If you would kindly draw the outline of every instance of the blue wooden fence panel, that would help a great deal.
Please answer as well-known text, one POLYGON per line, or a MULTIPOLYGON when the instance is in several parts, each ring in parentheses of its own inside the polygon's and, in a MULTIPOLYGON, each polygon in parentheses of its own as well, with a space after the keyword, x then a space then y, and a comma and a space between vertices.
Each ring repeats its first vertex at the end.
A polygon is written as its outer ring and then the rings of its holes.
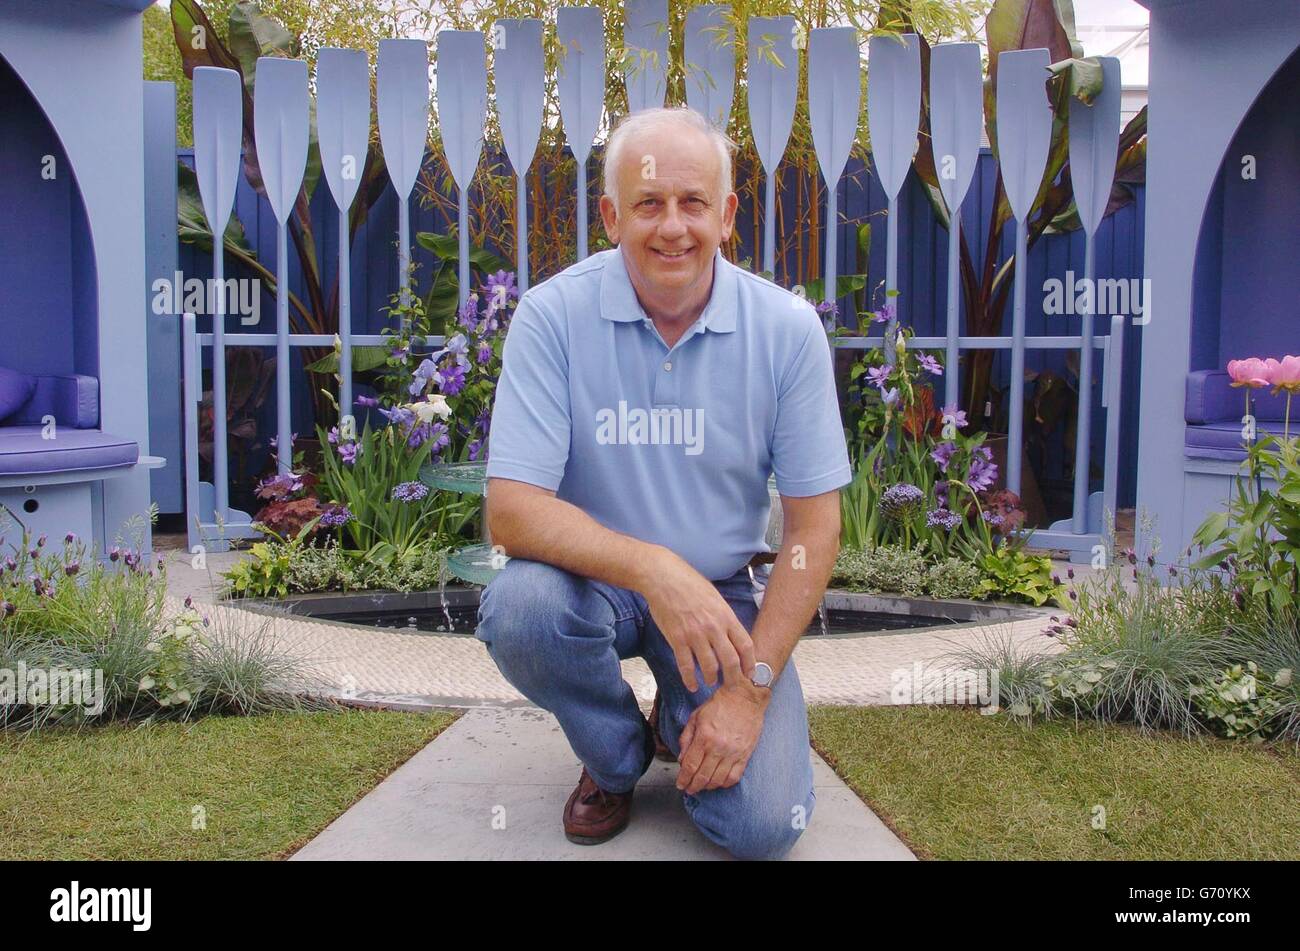
MULTIPOLYGON (((900 195, 899 311, 901 323, 915 328, 918 335, 943 335, 946 303, 946 232, 938 223, 913 172, 900 195)), ((398 287, 397 202, 391 183, 358 231, 352 251, 353 333, 379 333, 385 325, 384 310, 398 287)), ((842 275, 857 273, 857 226, 869 221, 873 231, 868 266, 868 308, 882 304, 885 269, 885 195, 863 161, 852 157, 838 186, 841 232, 838 243, 837 272, 842 275)), ((1042 237, 1030 251, 1026 331, 1028 336, 1077 333, 1077 318, 1043 315, 1043 282, 1049 278, 1064 279, 1066 270, 1083 275, 1083 232, 1042 237)), ((1137 188, 1137 201, 1104 220, 1097 234, 1097 278, 1141 278, 1144 189, 1137 188)), ((975 179, 963 207, 963 234, 978 268, 983 259, 998 170, 988 148, 982 149, 975 179)), ((235 210, 260 261, 274 274, 275 220, 269 206, 241 177, 235 210)), ((1140 353, 1140 331, 1130 323, 1125 341, 1121 459, 1136 459, 1140 353)), ((337 266, 338 217, 325 186, 317 188, 310 205, 318 260, 328 290, 337 266)), ((761 261, 761 249, 752 247, 754 209, 742 202, 735 222, 740 245, 737 260, 761 261)), ((446 233, 455 220, 412 200, 411 232, 446 233)), ((802 223, 795 220, 795 177, 783 173, 779 182, 785 227, 777 236, 779 248, 802 223)), ((312 400, 307 386, 292 387, 293 430, 303 436, 312 435, 312 400)), ((1105 417, 1099 384, 1093 388, 1092 441, 1094 466, 1099 473, 1103 458, 1105 417)), ((1063 350, 1028 350, 1026 369, 1053 372, 1068 379, 1063 350)), ((1039 480, 1062 479, 1069 463, 1058 431, 1049 446, 1039 480)), ((211 256, 183 244, 178 258, 185 278, 211 276, 211 256)), ((238 327, 241 332, 274 333, 275 307, 273 294, 263 292, 259 325, 238 327)), ((419 293, 426 292, 434 257, 418 244, 412 248, 419 293)), ((600 190, 601 148, 591 156, 588 179, 593 221, 600 190)), ((1137 476, 1130 466, 1120 470, 1118 496, 1121 505, 1133 504, 1137 476)), ((263 444, 274 432, 274 399, 268 399, 258 420, 263 444)), ((993 356, 995 380, 1006 386, 1010 352, 996 349, 993 356)), ((289 272, 291 291, 303 298, 303 281, 291 243, 289 272)), ((481 168, 508 162, 501 147, 489 142, 481 168)), ((1004 229, 998 262, 1015 253, 1013 228, 1004 229)), ((795 265, 793 250, 777 257, 778 278, 795 265)), ((258 473, 265 461, 265 451, 249 456, 250 471, 258 473)), ((291 348, 294 372, 302 372, 302 350, 291 348)), ((242 267, 228 260, 227 277, 244 276, 242 267)), ((538 159, 530 175, 549 174, 549 168, 538 159)), ((192 167, 192 150, 181 149, 178 158, 192 167)), ((210 319, 198 317, 199 333, 210 332, 210 319)), ((1008 299, 1003 332, 1010 334, 1010 303, 1008 299)), ((488 249, 511 261, 501 248, 488 241, 488 249)), ((841 299, 841 314, 846 314, 854 302, 841 299)), ((735 189, 742 194, 747 179, 739 178, 735 189)), ((1104 359, 1095 361, 1098 384, 1104 359)), ((479 197, 476 186, 471 189, 471 206, 479 197)), ((534 285, 551 274, 533 274, 534 285)), ((271 359, 274 351, 269 347, 260 349, 271 359)), ((967 332, 964 312, 960 332, 967 332)))

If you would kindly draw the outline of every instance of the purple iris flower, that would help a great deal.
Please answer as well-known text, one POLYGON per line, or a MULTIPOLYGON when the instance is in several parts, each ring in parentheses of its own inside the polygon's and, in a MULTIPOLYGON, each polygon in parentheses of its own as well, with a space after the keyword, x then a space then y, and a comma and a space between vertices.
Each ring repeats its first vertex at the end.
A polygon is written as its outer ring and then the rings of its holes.
POLYGON ((999 467, 992 461, 992 454, 989 448, 981 446, 975 450, 970 469, 968 481, 972 489, 977 492, 987 490, 995 484, 999 467))
POLYGON ((944 442, 935 447, 930 454, 932 458, 938 466, 941 472, 946 473, 952 456, 956 450, 956 446, 950 442, 944 442))
POLYGON ((969 424, 964 410, 959 409, 956 404, 950 404, 942 407, 942 421, 945 425, 951 421, 956 428, 960 429, 964 428, 969 424))
POLYGON ((483 447, 482 440, 476 439, 468 445, 469 461, 478 461, 483 447))
POLYGON ((493 355, 492 346, 488 343, 484 342, 479 345, 476 356, 477 363, 481 365, 489 363, 493 355))
POLYGON ((354 465, 359 452, 360 447, 358 443, 346 443, 338 446, 338 453, 342 462, 348 465, 354 465))

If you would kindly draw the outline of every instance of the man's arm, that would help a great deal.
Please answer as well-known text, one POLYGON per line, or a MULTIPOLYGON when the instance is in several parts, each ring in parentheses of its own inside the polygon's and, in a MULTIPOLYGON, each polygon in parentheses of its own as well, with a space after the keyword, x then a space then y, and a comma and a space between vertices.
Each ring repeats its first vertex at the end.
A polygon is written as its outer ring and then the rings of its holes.
MULTIPOLYGON (((782 545, 752 631, 755 660, 766 662, 778 678, 823 596, 838 550, 841 524, 839 490, 808 497, 781 496, 784 519, 782 545)), ((682 757, 676 787, 688 793, 734 785, 741 778, 759 738, 772 690, 744 681, 727 681, 692 715, 681 735, 682 757)))
POLYGON ((720 672, 730 684, 750 677, 755 666, 751 637, 714 585, 672 550, 610 530, 576 506, 556 498, 553 491, 515 480, 492 478, 488 480, 487 515, 492 544, 502 546, 506 555, 548 563, 579 575, 639 592, 646 598, 651 615, 673 649, 684 684, 692 692, 700 688, 694 675, 697 662, 707 684, 716 684, 720 672))

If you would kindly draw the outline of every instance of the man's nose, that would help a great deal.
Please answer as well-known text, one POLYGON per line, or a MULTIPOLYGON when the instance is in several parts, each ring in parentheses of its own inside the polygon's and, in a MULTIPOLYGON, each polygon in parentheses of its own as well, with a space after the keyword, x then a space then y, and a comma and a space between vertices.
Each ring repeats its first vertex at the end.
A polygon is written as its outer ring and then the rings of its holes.
POLYGON ((667 239, 685 233, 684 221, 675 201, 671 201, 666 204, 665 216, 660 226, 661 235, 667 239))

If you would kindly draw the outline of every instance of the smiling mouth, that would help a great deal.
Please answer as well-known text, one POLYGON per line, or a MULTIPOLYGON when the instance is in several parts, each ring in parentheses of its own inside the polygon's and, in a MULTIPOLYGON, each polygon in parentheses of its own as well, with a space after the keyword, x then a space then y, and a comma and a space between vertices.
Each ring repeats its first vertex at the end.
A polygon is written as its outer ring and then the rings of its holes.
POLYGON ((653 249, 657 255, 667 260, 679 260, 687 255, 695 249, 689 248, 684 250, 676 252, 668 252, 658 249, 653 249))

